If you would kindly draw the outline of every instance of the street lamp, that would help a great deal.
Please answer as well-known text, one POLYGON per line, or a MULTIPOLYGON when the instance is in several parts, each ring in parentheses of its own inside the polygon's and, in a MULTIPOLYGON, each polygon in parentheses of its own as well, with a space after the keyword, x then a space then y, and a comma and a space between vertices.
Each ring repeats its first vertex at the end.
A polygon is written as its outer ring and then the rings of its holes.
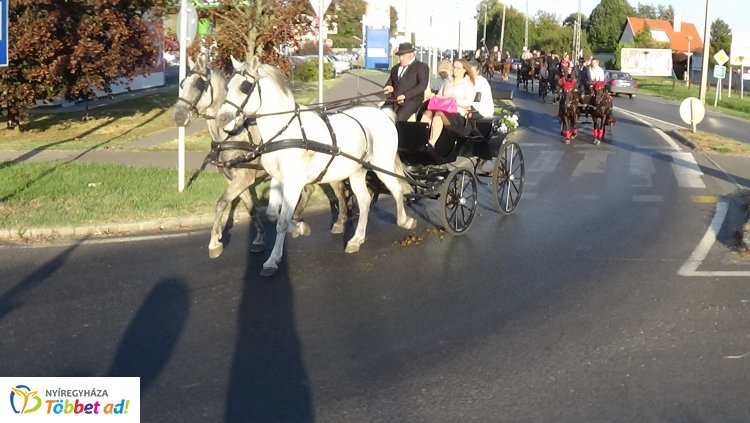
POLYGON ((690 49, 690 42, 694 40, 692 35, 688 35, 688 50, 685 54, 688 58, 688 66, 686 75, 685 80, 687 83, 688 88, 690 88, 690 74, 691 70, 690 65, 690 58, 693 54, 693 53, 690 49))

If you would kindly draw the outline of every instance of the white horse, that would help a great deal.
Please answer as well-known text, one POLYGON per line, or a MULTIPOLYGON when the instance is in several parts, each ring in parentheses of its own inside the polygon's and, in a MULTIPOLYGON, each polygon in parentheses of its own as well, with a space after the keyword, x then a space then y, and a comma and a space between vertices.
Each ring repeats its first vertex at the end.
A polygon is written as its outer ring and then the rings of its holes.
POLYGON ((359 106, 325 116, 317 111, 304 108, 296 103, 283 75, 277 68, 263 64, 255 56, 248 64, 232 58, 234 73, 227 86, 227 97, 216 118, 226 131, 233 133, 247 117, 255 117, 263 142, 259 149, 262 166, 280 186, 280 192, 272 189, 267 213, 271 219, 277 219, 277 236, 272 252, 263 266, 262 276, 275 274, 282 256, 284 240, 287 230, 294 236, 301 228, 290 219, 302 189, 308 183, 340 181, 348 178, 360 210, 356 232, 348 242, 345 251, 350 253, 358 251, 365 238, 370 202, 370 198, 366 184, 366 170, 361 163, 368 163, 375 166, 375 172, 394 197, 397 210, 397 223, 401 228, 413 229, 417 222, 406 214, 401 181, 393 175, 404 175, 401 163, 397 155, 398 135, 393 121, 380 108, 359 106))
MULTIPOLYGON (((212 70, 200 55, 195 63, 188 57, 189 73, 181 83, 182 93, 175 106, 174 119, 177 126, 186 126, 197 116, 204 116, 212 141, 212 149, 217 153, 215 159, 222 164, 240 156, 259 143, 260 133, 255 125, 244 125, 235 135, 229 135, 222 130, 216 122, 215 117, 227 94, 226 80, 220 71, 212 70)), ((261 252, 265 250, 264 232, 263 226, 253 206, 257 200, 251 187, 258 181, 265 180, 268 176, 257 159, 252 162, 229 167, 219 166, 219 170, 226 179, 229 185, 216 203, 214 220, 208 249, 210 258, 217 258, 223 250, 222 236, 228 217, 225 213, 228 206, 239 197, 247 209, 255 235, 250 248, 251 252, 261 252)), ((330 184, 338 202, 338 218, 332 227, 331 232, 336 234, 343 233, 347 215, 346 199, 341 184, 330 184)), ((315 188, 309 184, 303 191, 299 206, 295 211, 293 219, 303 227, 302 233, 309 234, 309 227, 302 221, 301 214, 315 188)))

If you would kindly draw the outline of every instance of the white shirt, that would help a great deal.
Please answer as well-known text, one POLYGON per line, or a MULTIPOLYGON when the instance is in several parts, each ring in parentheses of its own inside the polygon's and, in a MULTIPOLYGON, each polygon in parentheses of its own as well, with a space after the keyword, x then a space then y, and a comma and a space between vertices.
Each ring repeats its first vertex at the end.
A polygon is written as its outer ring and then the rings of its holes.
POLYGON ((491 87, 486 78, 480 75, 476 75, 474 83, 476 92, 481 94, 481 98, 479 102, 474 102, 473 105, 474 109, 486 118, 493 116, 494 112, 494 103, 492 97, 491 87))
POLYGON ((399 66, 398 75, 399 80, 403 75, 408 67, 409 66, 416 60, 416 57, 410 61, 410 62, 405 65, 401 65, 399 66))
POLYGON ((597 66, 595 67, 590 67, 589 70, 590 80, 591 82, 598 81, 605 81, 604 71, 602 67, 597 66))

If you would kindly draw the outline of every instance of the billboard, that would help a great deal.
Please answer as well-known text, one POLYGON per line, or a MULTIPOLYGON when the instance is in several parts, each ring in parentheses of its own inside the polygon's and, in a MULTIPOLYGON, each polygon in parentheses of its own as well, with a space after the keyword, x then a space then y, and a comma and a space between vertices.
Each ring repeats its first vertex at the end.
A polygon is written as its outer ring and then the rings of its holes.
POLYGON ((390 56, 389 28, 381 28, 367 27, 365 37, 365 69, 388 69, 390 56))
POLYGON ((8 4, 9 0, 0 0, 0 66, 8 66, 8 26, 9 22, 8 15, 8 4))
POLYGON ((672 53, 671 49, 655 49, 633 48, 623 48, 621 51, 621 58, 620 62, 622 71, 627 72, 634 76, 671 76, 673 71, 672 53))
POLYGON ((735 32, 733 29, 732 34, 732 40, 730 52, 730 59, 729 64, 732 66, 739 66, 750 67, 750 33, 735 32))

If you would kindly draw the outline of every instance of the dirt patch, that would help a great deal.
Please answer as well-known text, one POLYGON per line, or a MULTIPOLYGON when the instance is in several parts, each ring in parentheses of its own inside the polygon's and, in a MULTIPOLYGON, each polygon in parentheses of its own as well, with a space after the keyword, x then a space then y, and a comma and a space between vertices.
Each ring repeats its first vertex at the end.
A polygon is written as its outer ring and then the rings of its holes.
POLYGON ((719 135, 698 130, 694 133, 688 129, 677 129, 677 133, 695 145, 697 149, 707 152, 723 154, 739 155, 746 157, 750 157, 750 144, 739 141, 731 138, 723 137, 719 135))

